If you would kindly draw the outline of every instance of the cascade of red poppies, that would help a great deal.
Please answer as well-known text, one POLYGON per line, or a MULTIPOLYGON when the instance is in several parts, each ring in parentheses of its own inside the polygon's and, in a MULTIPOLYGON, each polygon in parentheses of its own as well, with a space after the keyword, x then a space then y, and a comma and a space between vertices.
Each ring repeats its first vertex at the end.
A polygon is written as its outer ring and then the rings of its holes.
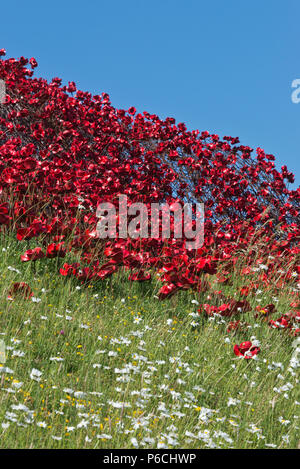
MULTIPOLYGON (((239 139, 227 136, 222 139, 217 135, 196 131, 188 131, 184 123, 175 124, 173 117, 162 120, 156 115, 145 112, 138 114, 133 106, 127 111, 114 108, 107 94, 93 96, 77 89, 74 81, 63 87, 60 78, 54 78, 49 84, 45 79, 33 77, 33 70, 37 65, 35 59, 0 59, 0 77, 6 84, 6 100, 0 107, 0 229, 14 229, 20 241, 36 238, 37 248, 24 253, 22 261, 62 257, 69 251, 81 250, 81 263, 65 264, 60 271, 62 275, 74 275, 83 281, 103 279, 125 267, 131 270, 129 278, 133 281, 148 281, 152 272, 157 272, 164 284, 159 294, 159 298, 167 298, 181 289, 203 289, 203 274, 214 274, 221 269, 226 277, 234 267, 240 252, 246 251, 250 261, 255 257, 251 245, 264 240, 259 259, 268 266, 264 274, 267 281, 284 256, 289 269, 285 278, 296 282, 299 278, 299 269, 296 265, 300 235, 299 220, 300 188, 290 191, 285 183, 294 182, 294 177, 284 165, 279 172, 276 168, 273 156, 258 148, 254 157, 252 149, 239 143, 239 139), (119 194, 127 195, 129 203, 142 202, 149 208, 151 203, 202 202, 205 207, 205 241, 202 247, 194 251, 187 250, 185 239, 120 239, 100 240, 95 237, 96 209, 100 202, 117 203, 119 194)), ((6 53, 1 48, 0 57, 6 53)))

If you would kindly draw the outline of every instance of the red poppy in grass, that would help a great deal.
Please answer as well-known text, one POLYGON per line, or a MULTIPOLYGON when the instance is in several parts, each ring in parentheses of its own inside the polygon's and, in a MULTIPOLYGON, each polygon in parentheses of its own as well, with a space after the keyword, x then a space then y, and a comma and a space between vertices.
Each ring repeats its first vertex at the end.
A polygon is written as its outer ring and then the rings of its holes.
POLYGON ((232 314, 235 314, 248 312, 252 309, 248 301, 236 301, 235 299, 231 299, 230 302, 230 307, 232 314))
POLYGON ((108 263, 101 267, 101 268, 96 274, 97 277, 103 280, 104 279, 112 275, 118 270, 118 266, 116 264, 112 264, 108 265, 108 263))
POLYGON ((241 331, 246 329, 248 325, 246 322, 242 322, 238 320, 239 321, 233 321, 229 322, 227 329, 228 334, 230 332, 232 332, 241 331))
POLYGON ((119 248, 113 247, 115 248, 108 247, 104 250, 104 254, 111 259, 109 260, 112 261, 116 264, 122 264, 124 261, 124 256, 125 258, 127 254, 128 253, 121 248, 119 248))
POLYGON ((250 267, 246 267, 244 268, 243 268, 241 272, 243 274, 241 275, 246 275, 251 273, 251 269, 250 267))
POLYGON ((161 300, 168 298, 172 296, 176 293, 179 288, 175 285, 174 284, 170 284, 168 285, 164 285, 160 290, 158 294, 158 298, 161 300))
POLYGON ((276 320, 270 320, 269 322, 269 326, 273 328, 275 328, 286 329, 291 327, 291 324, 289 318, 288 319, 287 315, 282 315, 281 317, 276 320))
POLYGON ((221 283, 225 285, 229 284, 230 280, 231 280, 231 276, 226 276, 221 273, 216 275, 218 276, 217 277, 218 283, 221 283))
POLYGON ((8 206, 7 204, 4 204, 0 205, 0 224, 5 224, 6 226, 9 222, 10 216, 9 218, 8 206))
POLYGON ((22 262, 35 261, 37 260, 45 257, 45 255, 40 247, 38 247, 36 248, 27 250, 24 254, 20 256, 22 262))
POLYGON ((137 273, 130 274, 128 279, 131 281, 137 281, 142 282, 151 280, 151 275, 150 273, 146 274, 145 273, 144 271, 140 271, 137 273))
POLYGON ((232 309, 230 304, 225 303, 217 307, 217 313, 224 317, 229 317, 233 315, 232 309))
POLYGON ((276 311, 275 305, 273 304, 269 304, 263 307, 261 306, 257 306, 256 309, 260 314, 255 313, 255 318, 262 317, 268 318, 272 313, 276 311))
POLYGON ((31 225, 29 227, 25 228, 19 228, 17 231, 17 239, 20 241, 24 240, 29 240, 33 238, 46 231, 46 225, 39 220, 37 219, 33 221, 30 221, 31 225))
POLYGON ((28 299, 32 297, 33 295, 33 293, 31 289, 27 283, 23 282, 18 282, 13 284, 8 293, 8 299, 12 299, 18 295, 22 296, 26 299, 28 299))
POLYGON ((201 258, 197 261, 196 268, 197 270, 202 272, 211 274, 212 275, 216 273, 217 272, 216 263, 217 262, 213 262, 210 258, 201 258))
POLYGON ((76 275, 80 266, 80 264, 78 263, 69 264, 65 263, 63 266, 59 271, 61 275, 66 276, 76 275))
POLYGON ((289 336, 290 335, 294 337, 296 337, 300 335, 300 328, 291 328, 289 332, 289 336))
POLYGON ((197 311, 198 311, 198 314, 205 313, 209 316, 213 316, 214 313, 218 313, 219 315, 218 307, 212 305, 206 304, 202 304, 197 311))
POLYGON ((49 258, 53 258, 60 257, 62 258, 66 256, 66 250, 64 247, 63 243, 56 244, 52 243, 53 244, 48 245, 46 251, 46 257, 49 258))
POLYGON ((93 279, 94 276, 95 278, 95 271, 87 267, 86 267, 82 269, 76 274, 76 277, 80 280, 85 281, 89 281, 93 279))
POLYGON ((233 299, 227 303, 223 303, 223 304, 219 306, 215 306, 207 304, 202 305, 200 308, 199 312, 205 311, 207 315, 212 315, 216 313, 224 317, 230 317, 237 314, 251 310, 251 308, 248 302, 246 301, 237 301, 233 299))
POLYGON ((251 341, 247 341, 243 342, 239 345, 234 345, 234 352, 236 356, 244 357, 246 359, 254 358, 260 351, 260 348, 256 346, 253 346, 251 341))
POLYGON ((34 237, 35 232, 31 229, 33 228, 21 228, 17 230, 17 239, 20 241, 24 240, 28 240, 34 237))
POLYGON ((240 294, 244 296, 248 296, 249 294, 250 288, 247 286, 245 286, 240 289, 240 294))

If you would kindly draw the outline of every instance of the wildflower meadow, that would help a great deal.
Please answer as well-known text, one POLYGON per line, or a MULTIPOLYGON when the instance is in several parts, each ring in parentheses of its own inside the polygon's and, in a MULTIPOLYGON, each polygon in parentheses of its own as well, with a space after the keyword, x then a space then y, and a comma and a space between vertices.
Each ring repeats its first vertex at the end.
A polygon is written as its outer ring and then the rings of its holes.
POLYGON ((33 76, 38 62, 33 58, 5 58, 5 49, 0 49, 0 79, 5 90, 0 107, 0 448, 173 449, 296 449, 300 446, 299 421, 300 312, 299 213, 300 189, 288 189, 295 176, 285 167, 277 168, 274 155, 241 144, 237 137, 223 136, 189 129, 169 116, 163 120, 153 114, 114 108, 107 93, 96 95, 78 89, 73 81, 63 86, 59 77, 49 81, 33 76), (198 234, 196 204, 203 206, 200 244, 191 244, 198 234), (151 203, 162 209, 155 220, 157 229, 153 235, 153 218, 143 217, 141 213, 150 213, 151 203), (114 208, 108 220, 99 210, 100 205, 114 208), (125 213, 130 235, 122 235, 125 213), (174 233, 182 220, 184 228, 177 237, 174 233), (119 196, 126 197, 126 207, 120 207, 119 196), (184 207, 189 206, 189 217, 184 219, 184 207), (163 221, 165 207, 172 208, 163 221), (100 221, 107 228, 99 234, 100 221))

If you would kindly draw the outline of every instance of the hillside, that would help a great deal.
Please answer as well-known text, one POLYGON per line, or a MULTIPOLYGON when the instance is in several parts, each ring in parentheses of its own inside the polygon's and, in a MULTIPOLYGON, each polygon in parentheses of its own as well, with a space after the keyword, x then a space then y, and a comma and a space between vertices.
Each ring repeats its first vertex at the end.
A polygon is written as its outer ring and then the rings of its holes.
MULTIPOLYGON (((139 114, 134 107, 124 110, 113 107, 107 94, 93 96, 77 89, 74 81, 64 87, 59 77, 50 81, 32 76, 37 64, 34 58, 5 59, 5 51, 0 49, 0 79, 5 83, 6 97, 0 108, 0 363, 0 431, 2 448, 293 448, 299 447, 299 356, 300 312, 299 291, 300 189, 288 189, 294 178, 285 166, 278 170, 273 155, 241 145, 238 138, 188 130, 184 124, 147 113, 139 114), (148 211, 153 203, 167 206, 192 204, 189 228, 197 227, 196 204, 205 204, 204 243, 191 249, 187 237, 174 235, 179 222, 174 213, 170 215, 171 236, 163 237, 163 221, 158 218, 159 236, 122 236, 120 227, 125 214, 118 204, 119 196, 126 196, 128 212, 138 203, 148 211), (114 208, 115 234, 106 238, 99 237, 97 210, 102 203, 114 208)), ((141 234, 142 220, 134 232, 141 234)), ((152 219, 147 221, 144 228, 151 228, 152 219)))

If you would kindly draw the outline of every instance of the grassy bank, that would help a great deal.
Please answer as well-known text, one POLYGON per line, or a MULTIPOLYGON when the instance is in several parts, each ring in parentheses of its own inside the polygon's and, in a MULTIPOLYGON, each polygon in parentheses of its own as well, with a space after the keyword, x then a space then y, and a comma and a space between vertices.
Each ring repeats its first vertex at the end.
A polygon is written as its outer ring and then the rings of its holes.
MULTIPOLYGON (((6 360, 0 368, 0 422, 1 448, 212 448, 296 448, 299 443, 299 369, 292 360, 294 339, 281 330, 271 329, 266 322, 254 317, 257 305, 276 304, 275 318, 290 310, 291 292, 287 287, 279 292, 265 291, 263 285, 248 299, 253 311, 243 314, 241 319, 249 324, 243 332, 227 333, 228 319, 215 316, 210 318, 197 314, 198 303, 209 303, 207 293, 182 292, 169 300, 160 301, 155 297, 159 288, 158 282, 127 282, 128 273, 123 272, 95 285, 86 286, 57 274, 57 260, 37 261, 34 271, 30 263, 20 263, 20 257, 27 245, 9 237, 2 238, 0 249, 0 337, 6 348, 6 360), (261 350, 256 359, 238 358, 233 352, 234 345, 247 340, 259 340, 261 350), (28 299, 8 294, 13 282, 27 282, 35 295, 28 299)), ((232 298, 245 281, 237 270, 230 285, 213 285, 232 298)))

